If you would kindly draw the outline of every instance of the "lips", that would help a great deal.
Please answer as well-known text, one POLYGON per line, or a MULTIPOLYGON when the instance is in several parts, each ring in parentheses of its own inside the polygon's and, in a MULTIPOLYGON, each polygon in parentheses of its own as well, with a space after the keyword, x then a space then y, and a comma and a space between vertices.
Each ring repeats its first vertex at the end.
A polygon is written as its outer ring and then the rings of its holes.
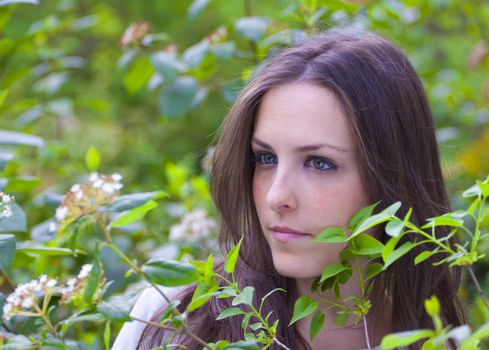
POLYGON ((282 227, 276 226, 270 228, 272 237, 276 240, 283 243, 291 240, 295 240, 308 238, 312 236, 311 234, 298 231, 295 230, 288 227, 280 226, 282 227))

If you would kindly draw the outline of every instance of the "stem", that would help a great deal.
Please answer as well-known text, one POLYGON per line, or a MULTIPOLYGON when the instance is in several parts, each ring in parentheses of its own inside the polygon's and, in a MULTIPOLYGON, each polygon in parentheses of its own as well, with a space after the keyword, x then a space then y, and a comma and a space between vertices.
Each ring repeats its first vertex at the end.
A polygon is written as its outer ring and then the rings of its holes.
POLYGON ((56 332, 55 328, 50 321, 46 315, 43 310, 41 310, 37 304, 33 304, 35 309, 41 317, 48 327, 50 332, 55 336, 56 336, 56 332))
POLYGON ((6 271, 3 269, 2 270, 1 268, 2 274, 4 277, 8 285, 10 286, 12 290, 15 290, 16 287, 12 280, 10 278, 6 271))
MULTIPOLYGON (((249 43, 250 49, 254 55, 254 62, 258 64, 258 60, 257 55, 258 57, 258 52, 257 47, 255 42, 251 40, 249 40, 249 43)), ((251 0, 244 0, 244 8, 245 16, 250 17, 252 16, 251 0)))
POLYGON ((273 339, 277 344, 280 347, 286 350, 292 350, 286 346, 286 345, 282 343, 275 337, 273 339))
POLYGON ((485 198, 483 198, 480 203, 479 206, 477 217, 477 219, 475 223, 475 227, 473 239, 471 245, 471 252, 474 252, 476 248, 478 241, 480 237, 480 228, 481 216, 483 212, 485 202, 485 198))
POLYGON ((472 266, 467 266, 467 268, 471 277, 482 300, 488 311, 489 309, 489 304, 487 299, 483 292, 481 287, 475 274, 473 270, 472 266))
POLYGON ((367 346, 368 350, 371 350, 371 346, 369 336, 368 327, 367 322, 366 315, 363 315, 362 317, 364 326, 365 336, 367 344, 367 346))

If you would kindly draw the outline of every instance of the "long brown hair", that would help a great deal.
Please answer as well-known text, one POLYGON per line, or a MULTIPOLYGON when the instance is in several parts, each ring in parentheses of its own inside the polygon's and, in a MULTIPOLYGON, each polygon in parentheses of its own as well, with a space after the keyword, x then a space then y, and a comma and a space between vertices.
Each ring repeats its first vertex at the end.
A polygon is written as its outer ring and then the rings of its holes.
MULTIPOLYGON (((287 288, 288 293, 275 293, 268 300, 267 307, 280 322, 278 336, 283 342, 294 348, 309 348, 295 327, 288 327, 296 294, 294 283, 289 279, 279 275, 274 269, 270 250, 261 230, 252 196, 253 163, 250 142, 258 106, 264 95, 275 87, 296 82, 306 82, 326 88, 335 93, 343 105, 352 127, 364 185, 372 202, 381 201, 381 206, 385 207, 399 200, 403 203, 402 211, 413 208, 412 221, 421 225, 426 219, 451 210, 441 170, 433 120, 422 84, 406 56, 388 41, 374 34, 347 30, 335 30, 309 39, 294 47, 285 50, 264 64, 240 94, 222 125, 214 154, 211 179, 212 196, 221 215, 220 240, 221 249, 226 252, 244 235, 237 275, 239 286, 252 285, 257 300, 274 288, 287 288)), ((461 272, 443 265, 434 267, 429 261, 416 266, 412 263, 418 251, 412 251, 382 274, 380 284, 392 303, 392 328, 396 331, 432 327, 431 320, 424 311, 424 300, 435 294, 442 305, 442 317, 445 323, 455 326, 462 324, 464 317, 457 296, 461 272)), ((225 338, 231 341, 242 339, 241 318, 233 317, 221 322, 214 320, 220 311, 229 306, 226 300, 213 300, 202 308, 189 315, 190 327, 207 342, 225 338)), ((148 326, 140 339, 141 348, 158 344, 161 339, 161 330, 148 326)), ((182 341, 190 350, 201 347, 185 337, 182 341)), ((182 306, 189 302, 192 293, 190 288, 184 296, 182 306)))

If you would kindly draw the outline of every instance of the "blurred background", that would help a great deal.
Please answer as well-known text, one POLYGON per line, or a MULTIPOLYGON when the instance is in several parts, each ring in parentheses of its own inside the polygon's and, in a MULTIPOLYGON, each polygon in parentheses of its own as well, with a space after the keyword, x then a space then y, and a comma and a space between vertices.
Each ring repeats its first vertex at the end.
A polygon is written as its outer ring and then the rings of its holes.
MULTIPOLYGON (((460 194, 477 179, 484 179, 489 171, 489 6, 485 0, 458 1, 454 0, 293 0, 267 1, 183 0, 179 1, 63 0, 0 0, 0 189, 13 194, 25 217, 22 223, 1 231, 17 231, 17 247, 68 245, 67 239, 60 238, 48 227, 63 196, 74 183, 84 182, 90 172, 119 173, 124 177, 123 194, 164 190, 170 195, 143 222, 127 228, 113 239, 123 250, 140 261, 156 254, 178 257, 185 253, 201 256, 215 249, 215 212, 209 197, 205 161, 217 130, 233 100, 261 60, 282 47, 292 44, 305 36, 339 26, 351 26, 376 32, 388 38, 405 51, 421 77, 428 94, 435 118, 448 187, 455 209, 467 205, 460 194), (197 229, 181 227, 183 221, 202 220, 208 220, 197 229)), ((51 253, 17 254, 11 273, 12 283, 20 283, 44 272, 59 276, 71 274, 92 257, 94 233, 80 230, 77 243, 89 252, 85 257, 58 256, 51 253)), ((101 253, 107 278, 116 280, 108 293, 120 292, 134 280, 122 278, 126 269, 111 251, 101 253)), ((79 339, 93 347, 100 346, 100 333, 93 327, 91 332, 79 329, 79 339)), ((470 306, 473 318, 480 323, 489 318, 474 302, 470 306)), ((485 287, 489 288, 488 262, 476 266, 485 287)), ((6 276, 0 278, 0 292, 9 292, 6 276)), ((469 300, 473 291, 468 287, 461 292, 469 300)))

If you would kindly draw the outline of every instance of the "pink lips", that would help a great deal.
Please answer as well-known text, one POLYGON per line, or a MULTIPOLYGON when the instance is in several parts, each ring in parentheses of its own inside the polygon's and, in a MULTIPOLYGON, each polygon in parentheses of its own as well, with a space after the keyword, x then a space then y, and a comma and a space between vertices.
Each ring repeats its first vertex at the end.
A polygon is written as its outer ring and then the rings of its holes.
POLYGON ((287 227, 280 227, 276 226, 271 228, 271 231, 272 237, 278 241, 283 243, 292 240, 301 239, 312 236, 310 234, 297 231, 287 227))

